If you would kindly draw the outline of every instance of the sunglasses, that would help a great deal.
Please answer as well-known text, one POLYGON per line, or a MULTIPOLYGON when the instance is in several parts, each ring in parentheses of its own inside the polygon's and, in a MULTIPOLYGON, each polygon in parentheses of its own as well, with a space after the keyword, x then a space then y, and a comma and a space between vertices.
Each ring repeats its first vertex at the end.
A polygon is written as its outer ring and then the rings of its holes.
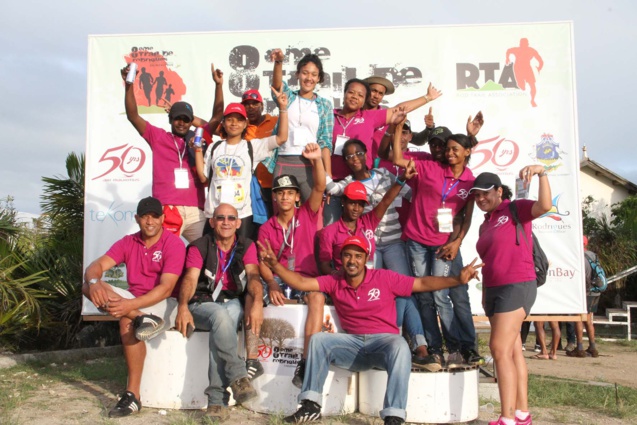
POLYGON ((237 216, 233 215, 218 215, 214 217, 217 222, 223 222, 227 220, 227 221, 232 222, 236 221, 238 218, 237 216))
POLYGON ((353 154, 346 155, 345 158, 346 161, 349 161, 355 158, 356 157, 361 157, 365 156, 366 153, 361 151, 358 151, 353 154))
POLYGON ((259 101, 259 95, 256 93, 246 93, 242 96, 242 100, 255 100, 259 101))
POLYGON ((185 116, 179 116, 172 119, 175 120, 179 120, 185 123, 190 123, 192 121, 189 117, 185 116))

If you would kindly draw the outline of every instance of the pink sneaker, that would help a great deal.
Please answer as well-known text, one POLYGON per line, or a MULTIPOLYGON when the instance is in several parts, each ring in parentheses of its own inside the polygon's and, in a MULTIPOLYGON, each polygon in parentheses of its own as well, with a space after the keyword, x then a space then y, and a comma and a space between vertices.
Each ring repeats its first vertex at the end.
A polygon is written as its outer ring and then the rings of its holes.
POLYGON ((516 417, 516 424, 519 425, 532 425, 532 419, 530 413, 529 414, 526 419, 522 420, 516 417))
POLYGON ((488 422, 488 425, 506 425, 504 421, 503 422, 502 417, 499 417, 497 421, 492 421, 488 422))

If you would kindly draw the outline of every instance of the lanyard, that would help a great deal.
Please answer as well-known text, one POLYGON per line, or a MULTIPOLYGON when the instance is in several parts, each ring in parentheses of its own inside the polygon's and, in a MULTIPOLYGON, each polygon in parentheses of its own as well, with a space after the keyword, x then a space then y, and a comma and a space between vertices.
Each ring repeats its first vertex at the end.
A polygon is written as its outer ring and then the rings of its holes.
POLYGON ((339 123, 343 128, 343 132, 342 135, 345 136, 346 136, 346 131, 349 126, 352 122, 356 116, 355 114, 353 117, 348 120, 346 125, 345 126, 341 120, 341 117, 338 115, 336 115, 336 117, 339 123))
POLYGON ((290 254, 293 254, 294 244, 294 234, 296 226, 296 219, 297 218, 293 217, 287 230, 287 232, 282 229, 283 237, 283 247, 285 246, 289 246, 290 248, 290 254), (291 233, 290 240, 291 241, 288 241, 288 237, 291 233))
POLYGON ((447 185, 447 179, 445 179, 443 183, 442 194, 442 204, 444 208, 445 201, 451 191, 459 184, 459 180, 455 180, 457 181, 445 192, 447 185))
POLYGON ((185 157, 186 149, 186 144, 184 140, 184 148, 183 152, 180 151, 174 135, 171 134, 177 152, 180 165, 180 169, 183 168, 183 164, 182 166, 184 155, 185 157))
POLYGON ((237 241, 235 240, 234 244, 233 245, 230 257, 224 266, 220 266, 221 262, 224 260, 224 254, 222 250, 218 247, 217 248, 218 258, 218 262, 217 271, 221 267, 221 275, 219 279, 220 280, 222 281, 223 277, 231 264, 236 252, 237 241))

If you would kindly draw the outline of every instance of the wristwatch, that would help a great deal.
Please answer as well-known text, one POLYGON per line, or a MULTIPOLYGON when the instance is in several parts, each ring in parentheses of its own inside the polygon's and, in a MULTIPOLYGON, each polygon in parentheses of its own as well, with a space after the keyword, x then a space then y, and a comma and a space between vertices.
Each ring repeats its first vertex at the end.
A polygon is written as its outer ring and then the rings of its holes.
POLYGON ((91 286, 99 282, 99 279, 97 278, 93 278, 88 281, 87 282, 88 285, 91 286))

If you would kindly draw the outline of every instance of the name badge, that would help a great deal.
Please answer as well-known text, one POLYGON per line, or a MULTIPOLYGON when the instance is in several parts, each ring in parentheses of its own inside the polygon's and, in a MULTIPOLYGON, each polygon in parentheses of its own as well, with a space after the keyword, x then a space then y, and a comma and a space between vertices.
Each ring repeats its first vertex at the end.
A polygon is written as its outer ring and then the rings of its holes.
POLYGON ((218 191, 218 197, 219 203, 223 203, 234 204, 235 202, 235 186, 234 182, 227 180, 223 180, 218 183, 217 187, 218 191))
POLYGON ((189 187, 188 169, 179 168, 175 168, 177 169, 174 169, 175 187, 177 189, 188 189, 189 187))
POLYGON ((295 271, 295 256, 289 256, 287 260, 288 270, 293 271, 295 271))
POLYGON ((316 138, 315 138, 307 127, 298 127, 293 129, 291 127, 290 130, 291 130, 289 140, 291 146, 296 147, 305 147, 309 143, 316 142, 316 138))
POLYGON ((342 155, 344 145, 349 139, 350 138, 344 135, 337 135, 336 140, 336 142, 334 148, 334 154, 343 156, 342 155))
POLYGON ((453 221, 452 210, 449 208, 440 208, 437 215, 438 225, 438 229, 440 233, 451 233, 453 230, 453 221))

